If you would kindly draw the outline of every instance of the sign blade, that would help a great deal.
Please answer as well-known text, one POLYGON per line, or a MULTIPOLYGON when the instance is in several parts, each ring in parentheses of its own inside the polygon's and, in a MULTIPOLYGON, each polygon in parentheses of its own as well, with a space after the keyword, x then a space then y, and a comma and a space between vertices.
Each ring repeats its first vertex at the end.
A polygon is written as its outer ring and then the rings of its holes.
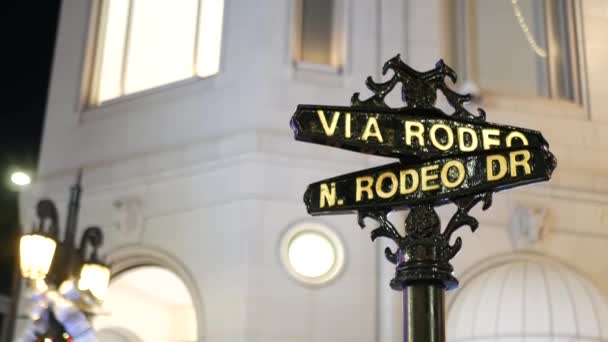
POLYGON ((337 147, 343 149, 370 154, 398 158, 402 160, 431 160, 439 157, 454 156, 517 148, 549 146, 540 132, 527 129, 450 116, 435 108, 410 108, 392 109, 304 105, 299 105, 291 120, 291 125, 296 140, 337 147))
POLYGON ((441 158, 416 164, 395 163, 347 174, 310 184, 305 192, 304 199, 308 212, 314 215, 349 213, 361 210, 379 210, 409 207, 423 203, 444 204, 453 199, 468 195, 489 192, 495 192, 527 184, 549 180, 556 165, 556 159, 546 147, 534 147, 508 151, 498 151, 477 155, 441 158))

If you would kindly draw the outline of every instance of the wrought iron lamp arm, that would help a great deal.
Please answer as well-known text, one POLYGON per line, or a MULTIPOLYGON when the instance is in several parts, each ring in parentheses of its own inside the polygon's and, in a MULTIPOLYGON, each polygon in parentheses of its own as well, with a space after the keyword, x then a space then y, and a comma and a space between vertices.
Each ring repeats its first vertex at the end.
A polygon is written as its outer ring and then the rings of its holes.
POLYGON ((95 226, 91 226, 86 229, 83 234, 80 243, 79 252, 81 256, 83 261, 100 262, 98 256, 98 251, 99 247, 103 244, 103 232, 99 227, 95 226), (91 245, 92 249, 89 260, 87 258, 87 245, 91 245))
POLYGON ((56 207, 53 202, 49 199, 42 199, 37 203, 36 210, 36 214, 38 218, 38 226, 34 230, 38 232, 48 236, 58 241, 59 236, 58 219, 58 213, 56 207), (49 230, 45 230, 46 227, 49 230))

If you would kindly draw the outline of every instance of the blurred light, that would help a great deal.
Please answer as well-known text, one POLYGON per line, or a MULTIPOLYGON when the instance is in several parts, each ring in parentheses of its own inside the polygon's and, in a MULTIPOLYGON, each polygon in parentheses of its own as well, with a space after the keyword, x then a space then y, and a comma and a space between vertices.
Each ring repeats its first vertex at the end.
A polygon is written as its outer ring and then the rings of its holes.
POLYGON ((288 249, 288 259, 295 272, 305 277, 315 278, 323 276, 332 270, 336 260, 336 255, 335 250, 330 240, 326 237, 316 232, 306 232, 297 235, 290 241, 288 249))
POLYGON ((105 1, 106 11, 103 26, 105 30, 99 37, 99 55, 96 57, 99 71, 97 89, 96 104, 100 104, 105 101, 124 95, 122 90, 123 64, 125 57, 124 55, 129 16, 129 7, 130 1, 105 1))
MULTIPOLYGON (((194 52, 197 33, 197 0, 182 0, 178 1, 142 1, 137 3, 132 10, 127 42, 124 53, 126 53, 124 69, 124 94, 130 94, 192 77, 194 72, 193 66, 195 53, 194 52)), ((204 4, 209 0, 203 0, 204 4)))
POLYGON ((110 276, 110 269, 104 265, 96 263, 85 263, 82 267, 78 284, 79 290, 84 291, 88 290, 92 293, 94 297, 100 301, 104 299, 108 288, 110 276))
POLYGON ((213 75, 219 72, 221 49, 224 0, 205 0, 200 3, 202 7, 200 13, 198 33, 198 51, 196 51, 197 60, 195 61, 196 65, 196 72, 198 76, 205 77, 213 75))
POLYGON ((35 285, 34 286, 35 290, 41 293, 43 293, 47 291, 48 290, 48 286, 44 280, 43 279, 39 279, 35 281, 35 285))
POLYGON ((224 5, 224 0, 183 0, 174 2, 158 1, 142 1, 134 5, 132 1, 109 0, 104 2, 103 16, 100 21, 97 51, 95 58, 95 85, 90 100, 97 105, 116 98, 197 76, 205 77, 219 73, 224 5))
POLYGON ((28 234, 21 237, 20 242, 20 265, 22 274, 24 278, 35 280, 41 280, 45 278, 49 270, 56 248, 56 242, 51 238, 37 234, 28 234))
POLYGON ((63 295, 68 292, 72 290, 74 287, 74 282, 70 279, 63 281, 59 287, 59 292, 63 295))
POLYGON ((46 295, 49 300, 53 302, 56 302, 60 300, 61 298, 60 294, 57 291, 53 290, 49 290, 46 295))
POLYGON ((12 173, 11 178, 12 183, 19 186, 25 186, 30 184, 31 183, 31 179, 29 175, 23 172, 19 171, 12 173))
POLYGON ((516 18, 520 27, 526 38, 531 48, 538 56, 542 58, 546 58, 547 54, 546 50, 540 47, 532 35, 524 17, 521 10, 517 0, 511 0, 512 7, 516 18))

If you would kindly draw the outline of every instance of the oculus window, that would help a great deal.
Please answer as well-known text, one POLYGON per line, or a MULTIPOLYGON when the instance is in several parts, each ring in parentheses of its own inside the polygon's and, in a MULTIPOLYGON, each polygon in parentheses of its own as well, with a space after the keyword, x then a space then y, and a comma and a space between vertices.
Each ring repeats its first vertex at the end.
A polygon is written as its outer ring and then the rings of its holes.
POLYGON ((305 284, 312 285, 319 285, 324 284, 332 280, 338 275, 344 264, 344 251, 342 243, 335 233, 329 228, 318 223, 307 222, 293 225, 284 235, 281 241, 280 250, 282 262, 292 277, 305 284))
POLYGON ((294 30, 294 36, 292 48, 293 63, 298 67, 324 69, 338 71, 342 68, 344 56, 344 0, 294 0, 295 7, 294 30))
POLYGON ((90 90, 89 104, 98 105, 113 99, 189 78, 211 76, 219 72, 223 11, 224 5, 223 0, 182 0, 178 1, 158 0, 98 0, 96 31, 93 62, 93 75, 90 90))
POLYGON ((582 103, 579 74, 579 61, 575 15, 577 2, 566 0, 508 0, 500 1, 459 0, 450 2, 452 17, 452 37, 454 66, 480 89, 482 94, 536 97, 564 100, 569 102, 582 103))

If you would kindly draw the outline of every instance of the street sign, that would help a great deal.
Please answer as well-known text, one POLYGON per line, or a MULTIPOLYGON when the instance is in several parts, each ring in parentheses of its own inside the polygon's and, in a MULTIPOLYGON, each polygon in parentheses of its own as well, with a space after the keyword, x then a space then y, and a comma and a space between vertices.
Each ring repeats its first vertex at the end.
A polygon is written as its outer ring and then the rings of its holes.
MULTIPOLYGON (((456 83, 456 73, 441 60, 429 71, 419 72, 406 65, 398 55, 383 64, 383 76, 392 71, 391 79, 378 84, 368 77, 365 83, 373 95, 363 101, 358 93, 353 94, 350 107, 318 105, 298 105, 290 123, 296 140, 331 146, 358 152, 394 158, 398 160, 394 163, 327 179, 309 185, 303 197, 309 214, 318 215, 357 212, 359 226, 365 227, 365 218, 370 218, 379 224, 371 232, 371 238, 384 237, 393 240, 397 246, 397 250, 385 249, 386 258, 397 266, 395 276, 391 281, 391 287, 396 290, 424 286, 433 288, 442 294, 444 289, 452 289, 458 286, 450 261, 462 247, 461 237, 453 238, 453 234, 464 225, 476 230, 479 222, 468 214, 478 203, 483 203, 483 210, 490 208, 493 193, 518 186, 549 180, 557 163, 541 133, 533 130, 486 122, 486 114, 480 107, 474 115, 464 105, 471 100, 471 95, 455 93, 445 82, 446 77, 456 83), (450 202, 456 205, 455 213, 443 229, 435 207, 450 202), (386 216, 394 209, 409 208, 403 230, 398 230, 386 216), (384 98, 399 86, 405 107, 390 108, 384 98), (439 93, 453 109, 453 113, 446 113, 435 106, 439 93)), ((437 320, 442 320, 441 306, 434 304, 424 308, 425 312, 437 312, 437 320)), ((416 300, 408 294, 407 300, 408 306, 416 300)), ((408 309, 408 322, 416 314, 408 309)))
POLYGON ((436 108, 419 108, 381 109, 308 105, 299 105, 292 119, 291 124, 296 140, 326 145, 359 152, 397 158, 404 160, 426 160, 449 155, 459 155, 524 147, 539 147, 548 144, 538 131, 496 124, 464 117, 451 117, 436 108))
POLYGON ((513 150, 497 151, 476 155, 440 158, 417 164, 394 163, 331 178, 309 185, 303 198, 308 211, 312 215, 347 213, 357 211, 369 211, 373 209, 389 210, 414 206, 424 203, 439 205, 464 196, 488 192, 495 192, 535 182, 548 180, 555 166, 555 160, 550 152, 544 147, 535 147, 513 150))

